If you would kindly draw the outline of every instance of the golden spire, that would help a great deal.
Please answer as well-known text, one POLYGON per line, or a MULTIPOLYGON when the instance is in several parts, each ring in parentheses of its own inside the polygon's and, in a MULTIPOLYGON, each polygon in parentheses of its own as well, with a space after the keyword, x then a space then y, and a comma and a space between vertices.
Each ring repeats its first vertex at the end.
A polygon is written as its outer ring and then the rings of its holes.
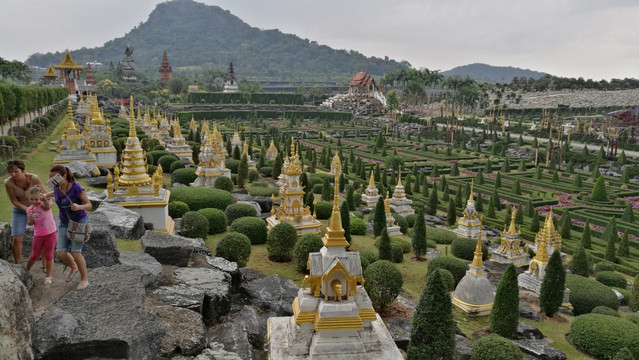
POLYGON ((511 220, 508 232, 511 235, 515 235, 516 233, 515 222, 515 218, 517 211, 517 209, 513 209, 511 216, 511 220))
POLYGON ((482 250, 481 233, 483 218, 483 214, 480 218, 480 222, 479 227, 480 231, 479 232, 473 259, 471 267, 478 269, 483 267, 483 262, 482 260, 483 254, 482 250))
POLYGON ((243 149, 242 154, 244 155, 245 153, 248 157, 248 142, 246 141, 244 141, 243 145, 243 149))
POLYGON ((341 216, 338 204, 339 193, 338 195, 339 187, 339 178, 336 176, 334 184, 334 191, 333 208, 331 217, 329 221, 329 225, 326 233, 322 240, 325 247, 346 247, 350 245, 346 240, 344 236, 345 231, 342 227, 341 216))
POLYGON ((71 105, 70 96, 68 100, 67 111, 67 121, 68 119, 67 125, 67 129, 71 129, 76 130, 75 127, 75 125, 73 119, 72 107, 71 105))
POLYGON ((549 230, 546 231, 551 231, 555 230, 554 225, 553 219, 552 221, 553 215, 552 209, 551 207, 549 214, 549 215, 547 219, 547 223, 545 227, 549 230))
POLYGON ((545 233, 537 247, 537 252, 535 256, 535 260, 542 264, 547 264, 549 260, 548 250, 547 247, 546 235, 545 233))
POLYGON ((290 158, 292 159, 296 153, 295 150, 295 145, 293 136, 291 136, 291 141, 290 158))
POLYGON ((471 185, 469 197, 468 201, 470 202, 474 202, 473 194, 474 180, 475 179, 471 179, 471 185))
POLYGON ((133 110, 133 97, 131 94, 130 99, 130 112, 129 127, 130 125, 129 134, 129 138, 137 138, 137 133, 136 133, 134 117, 133 110))
POLYGON ((371 169, 370 173, 369 186, 370 188, 374 188, 375 187, 374 176, 373 169, 371 169))
POLYGON ((401 168, 399 171, 398 181, 397 186, 400 187, 398 186, 403 186, 402 181, 402 177, 401 168))

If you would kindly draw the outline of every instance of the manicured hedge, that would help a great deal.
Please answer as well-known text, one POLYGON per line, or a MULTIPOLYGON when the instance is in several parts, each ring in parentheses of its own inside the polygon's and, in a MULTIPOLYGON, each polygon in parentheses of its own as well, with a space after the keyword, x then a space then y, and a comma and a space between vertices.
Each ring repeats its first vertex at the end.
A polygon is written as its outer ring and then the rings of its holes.
POLYGON ((183 184, 187 186, 192 183, 197 179, 196 170, 195 168, 186 168, 182 169, 178 169, 171 172, 171 183, 173 184, 178 183, 183 184))
POLYGON ((373 251, 368 250, 364 250, 360 252, 360 258, 362 269, 363 270, 365 270, 368 266, 369 265, 379 260, 379 258, 378 253, 373 251))
POLYGON ((446 256, 442 256, 433 259, 428 262, 428 267, 427 278, 429 273, 439 268, 443 268, 449 271, 453 276, 455 280, 455 286, 459 283, 464 276, 468 267, 466 263, 462 260, 451 257, 446 256))
POLYGON ((590 313, 596 306, 606 306, 614 310, 618 310, 618 299, 612 290, 608 287, 594 280, 575 275, 569 274, 566 277, 566 287, 571 290, 570 297, 570 301, 574 308, 573 312, 577 315, 590 313))
POLYGON ((200 238, 205 239, 208 234, 209 226, 208 221, 204 215, 200 214, 195 211, 189 211, 183 215, 180 224, 180 235, 185 237, 194 238, 200 238))
POLYGON ((190 210, 187 204, 183 202, 179 201, 173 201, 168 203, 168 212, 170 217, 175 219, 177 218, 181 218, 186 212, 190 211, 190 210))
POLYGON ((295 258, 298 271, 305 272, 307 269, 307 262, 309 253, 314 252, 318 252, 324 245, 320 236, 315 234, 305 234, 299 238, 295 246, 293 253, 295 258))
POLYGON ((238 233, 230 232, 222 238, 216 247, 216 256, 221 257, 229 261, 236 262, 239 267, 245 267, 248 261, 251 253, 251 245, 250 241, 246 235, 238 233))
POLYGON ((570 338, 573 344, 580 350, 599 359, 611 359, 621 349, 625 347, 629 349, 635 358, 639 358, 639 326, 629 321, 611 316, 600 314, 585 314, 577 317, 573 320, 570 330, 570 338))
POLYGON ((475 341, 472 346, 471 353, 471 360, 519 360, 523 359, 523 355, 519 347, 509 340, 496 334, 490 334, 492 335, 485 336, 475 341))
POLYGON ((593 314, 600 314, 617 317, 621 317, 618 311, 605 306, 597 306, 590 312, 593 314))
MULTIPOLYGON (((248 94, 238 92, 234 93, 214 92, 198 93, 189 93, 187 100, 188 103, 197 104, 244 104, 248 103, 257 104, 299 105, 303 105, 304 99, 304 95, 295 93, 254 93, 248 94)), ((181 120, 190 121, 191 117, 183 114, 190 114, 186 112, 179 114, 181 120)), ((211 117, 195 117, 196 120, 205 119, 211 119, 211 117)), ((194 115, 202 112, 193 112, 194 115)), ((227 117, 221 117, 222 120, 227 117)))
POLYGON ((607 286, 612 287, 618 287, 623 289, 627 289, 627 282, 624 276, 620 273, 612 271, 601 271, 596 273, 596 280, 601 283, 607 286))
POLYGON ((268 185, 266 182, 257 181, 246 187, 248 193, 253 196, 261 196, 270 197, 271 195, 275 196, 279 196, 279 190, 276 188, 268 185))
POLYGON ((268 232, 266 222, 258 217, 243 217, 235 220, 231 225, 229 230, 232 232, 236 232, 241 233, 247 236, 251 242, 252 245, 264 244, 267 240, 267 236, 268 232))
MULTIPOLYGON (((465 260, 472 261, 474 257, 474 252, 477 244, 477 240, 464 238, 456 238, 451 245, 451 253, 457 257, 465 260)), ((482 241, 482 260, 486 260, 488 257, 488 248, 482 241)))
MULTIPOLYGON (((403 253, 409 253, 412 251, 412 247, 411 243, 400 238, 395 237, 391 237, 390 239, 391 245, 394 245, 399 247, 402 249, 403 253)), ((375 247, 379 248, 380 243, 381 239, 381 236, 377 236, 375 240, 375 247)))
POLYGON ((333 204, 331 202, 325 201, 321 201, 316 204, 315 209, 317 219, 323 220, 328 219, 329 219, 332 213, 333 204))
POLYGON ((225 214, 227 218, 227 223, 230 225, 237 219, 244 217, 257 217, 257 211, 255 207, 251 205, 242 203, 237 203, 228 206, 225 210, 225 214))
POLYGON ((216 208, 225 211, 226 207, 234 203, 233 196, 229 193, 225 191, 211 188, 193 187, 184 187, 171 190, 170 201, 181 201, 187 204, 191 210, 196 211, 205 208, 216 208))
POLYGON ((221 210, 213 208, 206 208, 196 211, 206 217, 208 221, 209 225, 209 234, 216 234, 225 232, 227 225, 227 221, 225 213, 221 210))
POLYGON ((357 217, 351 216, 350 221, 351 235, 365 235, 366 233, 366 224, 364 220, 357 217))
POLYGON ((451 244, 457 237, 453 232, 443 229, 436 228, 427 226, 426 235, 427 233, 427 240, 433 241, 437 244, 451 244))

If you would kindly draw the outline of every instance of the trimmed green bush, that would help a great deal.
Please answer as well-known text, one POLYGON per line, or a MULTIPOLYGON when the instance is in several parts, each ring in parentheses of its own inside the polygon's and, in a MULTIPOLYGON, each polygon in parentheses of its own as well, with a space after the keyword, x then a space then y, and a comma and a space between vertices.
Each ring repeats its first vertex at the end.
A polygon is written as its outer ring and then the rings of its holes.
POLYGON ((246 187, 246 189, 250 195, 255 196, 259 196, 270 197, 271 195, 278 196, 279 192, 277 188, 271 186, 265 185, 267 186, 260 185, 264 182, 257 181, 246 187))
POLYGON ((597 306, 590 312, 593 314, 600 314, 617 317, 621 317, 617 310, 614 310, 608 307, 604 306, 597 306))
POLYGON ((323 189, 323 184, 315 184, 312 186, 312 190, 313 194, 321 194, 323 189))
POLYGON ((563 301, 565 285, 565 278, 566 274, 564 269, 559 251, 554 251, 550 258, 542 284, 539 298, 540 308, 547 316, 552 317, 559 309, 563 301))
POLYGON ((264 166, 259 169, 259 171, 263 176, 267 177, 271 177, 273 169, 273 168, 268 166, 264 166))
POLYGON ((248 181, 252 183, 258 180, 259 178, 259 173, 255 170, 249 170, 248 173, 248 181))
POLYGON ((157 164, 159 166, 161 166, 163 172, 168 173, 170 173, 170 169, 171 165, 174 161, 179 160, 175 155, 171 154, 167 155, 164 155, 158 159, 157 164))
MULTIPOLYGON (((398 246, 402 249, 403 253, 409 253, 412 251, 412 247, 410 243, 408 241, 404 240, 401 238, 394 237, 390 237, 390 244, 393 245, 398 246)), ((374 242, 375 247, 379 248, 381 239, 381 236, 375 238, 375 244, 374 242)))
POLYGON ((351 234, 354 235, 365 235, 366 233, 366 224, 364 220, 357 217, 351 216, 350 218, 351 234))
POLYGON ((443 229, 432 227, 427 227, 426 234, 427 232, 427 240, 433 241, 437 244, 451 244, 457 237, 453 232, 443 229))
POLYGON ((287 262, 291 261, 291 253, 297 241, 297 231, 293 225, 286 223, 279 223, 272 228, 268 234, 267 243, 268 256, 270 260, 277 262, 287 262))
POLYGON ((622 348, 627 347, 632 353, 635 358, 639 358, 639 330, 638 326, 629 321, 611 316, 599 314, 585 314, 575 318, 571 324, 570 333, 570 338, 573 344, 580 350, 599 359, 607 359, 611 358, 622 348))
POLYGON ((232 158, 227 158, 226 162, 225 163, 226 167, 230 170, 232 174, 237 174, 238 172, 239 165, 240 161, 232 158))
POLYGON ((443 268, 439 268, 437 271, 439 272, 442 278, 442 279, 447 291, 450 292, 454 290, 455 282, 453 275, 447 270, 443 268))
POLYGON ((333 204, 331 202, 327 201, 320 201, 316 203, 315 210, 317 219, 324 220, 329 219, 332 213, 333 204))
POLYGON ((566 276, 566 287, 571 290, 570 297, 570 301, 574 308, 573 313, 577 315, 590 313, 595 307, 601 305, 609 307, 613 309, 618 309, 618 299, 612 290, 608 287, 594 280, 575 275, 570 274, 566 276))
POLYGON ((195 211, 189 211, 184 214, 180 223, 180 235, 185 237, 194 238, 199 238, 206 239, 207 234, 208 236, 209 226, 208 221, 204 215, 200 214, 195 211))
POLYGON ((177 170, 180 169, 184 169, 185 167, 184 163, 182 161, 178 160, 177 160, 170 164, 170 173, 172 173, 177 170))
POLYGON ((402 233, 402 234, 406 234, 408 231, 408 223, 404 217, 395 213, 392 213, 392 215, 395 221, 395 225, 399 226, 402 233))
POLYGON ((407 222, 407 224, 409 228, 413 228, 415 224, 415 221, 417 217, 417 214, 410 214, 412 215, 407 215, 405 218, 407 222))
POLYGON ((266 223, 263 219, 256 217, 241 217, 232 222, 229 230, 232 232, 237 232, 246 235, 249 239, 252 245, 265 244, 267 240, 267 236, 268 232, 266 223))
POLYGON ((218 189, 197 187, 184 187, 182 188, 172 189, 170 197, 170 201, 181 201, 186 203, 193 212, 204 208, 216 208, 224 211, 226 207, 234 203, 233 197, 229 192, 218 189))
POLYGON ((471 353, 471 360, 523 360, 523 355, 519 347, 509 340, 496 334, 490 334, 492 335, 485 336, 475 341, 472 346, 471 353))
POLYGON ((190 211, 190 210, 187 204, 183 202, 179 201, 173 201, 168 203, 168 212, 170 217, 175 219, 180 218, 187 212, 190 211))
POLYGON ((314 252, 318 252, 323 246, 322 240, 320 236, 315 234, 305 234, 298 239, 293 252, 295 258, 298 271, 305 272, 307 269, 307 264, 309 253, 314 252))
POLYGON ((214 188, 226 191, 230 193, 233 191, 234 187, 234 183, 233 183, 232 179, 229 178, 225 176, 220 176, 218 177, 217 177, 214 183, 214 188))
POLYGON ((465 274, 468 269, 468 265, 462 260, 455 258, 447 256, 443 256, 432 259, 428 263, 428 267, 427 274, 429 274, 437 269, 443 268, 449 271, 453 276, 455 280, 455 287, 461 280, 465 274))
POLYGON ((149 176, 153 176, 153 175, 156 171, 157 170, 157 166, 149 164, 147 167, 147 173, 149 176))
POLYGON ((379 257, 377 252, 372 251, 368 250, 365 250, 360 252, 360 258, 362 269, 363 270, 365 270, 368 266, 369 265, 379 260, 379 257))
POLYGON ((595 268, 594 269, 595 273, 604 272, 602 271, 607 271, 609 272, 614 271, 614 265, 609 263, 605 262, 602 261, 595 264, 595 268))
MULTIPOLYGON (((464 238, 456 238, 451 245, 451 253, 455 256, 461 259, 472 261, 474 257, 475 247, 476 249, 477 240, 470 239, 464 238)), ((486 260, 488 257, 488 248, 482 241, 482 260, 486 260)))
POLYGON ((404 253, 402 247, 397 245, 391 245, 391 261, 394 263, 399 263, 403 262, 403 255, 404 253))
POLYGON ((197 179, 196 170, 195 168, 186 168, 182 169, 178 169, 171 172, 171 184, 179 183, 187 186, 192 183, 197 179))
POLYGON ((225 232, 227 227, 227 221, 225 213, 221 210, 213 208, 205 208, 197 211, 199 213, 203 215, 207 218, 209 225, 209 234, 216 234, 225 232))
POLYGON ((227 218, 227 223, 230 225, 237 219, 244 217, 257 217, 257 211, 255 207, 251 205, 247 204, 240 203, 236 203, 228 206, 225 210, 225 214, 227 218))
POLYGON ((596 281, 597 281, 607 286, 612 287, 618 287, 623 289, 627 289, 627 282, 624 276, 620 273, 612 271, 601 271, 596 273, 596 281))
POLYGON ((519 291, 516 267, 511 263, 506 269, 497 287, 493 305, 490 315, 490 329, 493 333, 510 338, 516 336, 519 320, 519 291))
POLYGON ((403 279, 401 273, 390 261, 382 260, 378 260, 368 266, 364 272, 365 285, 364 286, 372 302, 374 308, 379 312, 383 311, 385 307, 392 303, 400 293, 403 285, 403 279))
POLYGON ((236 262, 239 267, 245 267, 249 259, 251 252, 251 244, 249 239, 246 235, 238 233, 230 232, 222 238, 216 247, 216 256, 221 257, 229 261, 236 262))

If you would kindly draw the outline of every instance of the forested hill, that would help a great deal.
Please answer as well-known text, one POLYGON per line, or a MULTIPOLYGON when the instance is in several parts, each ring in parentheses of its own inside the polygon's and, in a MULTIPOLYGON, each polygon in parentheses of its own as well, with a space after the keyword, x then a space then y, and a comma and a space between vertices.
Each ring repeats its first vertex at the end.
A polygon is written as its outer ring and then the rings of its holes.
MULTIPOLYGON (((138 67, 159 68, 163 51, 167 51, 170 63, 174 67, 210 64, 225 71, 231 61, 240 79, 246 76, 303 76, 346 75, 351 76, 362 70, 377 76, 403 68, 409 68, 409 63, 364 56, 356 51, 338 50, 276 30, 262 30, 250 26, 237 17, 217 6, 210 6, 190 0, 175 0, 158 4, 149 16, 148 20, 133 29, 123 37, 109 41, 101 47, 89 49, 72 50, 71 55, 77 63, 82 64, 96 60, 108 66, 111 61, 115 64, 123 59, 126 46, 131 45, 134 50, 133 56, 138 67)), ((46 68, 50 64, 59 64, 64 56, 64 48, 61 52, 31 55, 25 63, 46 68)))
POLYGON ((510 83, 514 77, 523 78, 521 77, 537 79, 544 77, 546 73, 513 67, 494 66, 478 63, 456 67, 450 70, 442 72, 443 75, 448 76, 454 76, 469 77, 477 81, 495 83, 510 83))

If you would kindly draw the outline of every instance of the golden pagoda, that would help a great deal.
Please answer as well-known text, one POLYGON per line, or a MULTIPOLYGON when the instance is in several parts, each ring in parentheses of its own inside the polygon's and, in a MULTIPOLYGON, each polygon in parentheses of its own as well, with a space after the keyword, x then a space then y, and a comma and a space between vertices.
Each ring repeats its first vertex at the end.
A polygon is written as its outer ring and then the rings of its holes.
POLYGON ((302 235, 310 233, 316 234, 320 232, 320 223, 310 211, 309 207, 304 205, 304 191, 301 187, 299 178, 302 172, 301 163, 298 155, 295 149, 295 142, 291 138, 291 154, 288 166, 286 170, 286 181, 282 186, 282 191, 283 199, 275 214, 267 218, 267 226, 269 230, 279 223, 284 222, 292 225, 296 228, 298 235, 302 235))
POLYGON ((114 168, 114 178, 108 173, 107 180, 107 200, 121 206, 138 213, 142 216, 145 222, 152 223, 155 231, 174 233, 174 222, 168 214, 168 203, 170 196, 170 191, 162 188, 162 170, 159 165, 152 177, 148 175, 147 157, 141 146, 136 132, 133 108, 133 96, 130 98, 129 136, 122 154, 122 160, 120 165, 114 168))
MULTIPOLYGON (((458 227, 452 231, 460 237, 475 239, 478 238, 481 231, 481 226, 480 221, 477 217, 477 212, 475 208, 475 203, 473 195, 474 180, 471 180, 471 184, 469 197, 467 202, 467 206, 463 212, 463 216, 458 219, 458 227)), ((481 202, 481 199, 477 200, 481 202)))
POLYGON ((270 144, 266 152, 266 159, 271 160, 275 160, 276 156, 277 158, 278 152, 277 148, 275 145, 273 139, 271 139, 270 144))
POLYGON ((371 169, 368 187, 365 190, 361 197, 363 203, 365 203, 367 208, 372 208, 376 205, 379 198, 380 197, 379 192, 375 185, 373 169, 371 169))
POLYGON ((225 167, 225 156, 223 150, 224 147, 222 138, 218 131, 216 126, 214 125, 213 130, 207 135, 205 143, 200 147, 199 162, 196 172, 198 176, 194 182, 190 184, 191 186, 210 187, 214 187, 215 180, 222 175, 231 179, 231 170, 225 167))
MULTIPOLYGON (((237 127, 234 127, 234 132, 233 136, 231 140, 231 149, 232 153, 235 151, 235 148, 238 148, 239 151, 242 151, 242 141, 240 137, 238 132, 237 127)), ((232 154, 228 154, 231 155, 233 155, 232 154)))
POLYGON ((43 83, 47 85, 53 86, 53 85, 56 81, 58 77, 58 76, 53 69, 53 68, 50 64, 49 66, 43 77, 43 83))
POLYGON ((166 114, 162 115, 159 114, 158 117, 159 121, 158 122, 158 133, 161 139, 162 139, 161 144, 167 144, 171 141, 170 130, 171 126, 166 116, 166 114))
POLYGON ((386 221, 386 228, 389 235, 394 236, 402 236, 402 234, 399 226, 395 224, 395 220, 391 212, 391 208, 389 196, 387 191, 386 198, 384 201, 384 205, 386 221))
POLYGON ((192 118, 189 125, 189 129, 194 135, 197 131, 197 127, 198 129, 197 122, 195 120, 193 115, 192 114, 192 118))
POLYGON ((508 230, 504 229, 501 235, 501 240, 499 248, 491 252, 491 261, 505 264, 509 264, 511 263, 518 267, 529 265, 530 258, 522 246, 522 242, 520 238, 520 231, 515 230, 515 219, 517 210, 513 210, 511 217, 511 221, 508 230))
POLYGON ((67 105, 67 121, 64 132, 58 141, 56 149, 56 155, 53 162, 55 164, 65 164, 74 161, 83 161, 94 166, 96 165, 96 158, 90 151, 90 144, 88 144, 85 138, 80 132, 76 124, 75 125, 70 98, 67 105))
POLYGON ((111 130, 108 118, 106 121, 98 106, 97 96, 88 95, 87 100, 90 104, 85 125, 85 136, 90 145, 90 152, 96 157, 97 166, 103 166, 111 169, 117 165, 117 152, 112 142, 111 130))
MULTIPOLYGON (((477 240, 473 260, 469 267, 465 275, 460 281, 451 296, 451 301, 456 307, 470 316, 484 316, 490 314, 494 300, 495 294, 495 289, 488 279, 483 264, 481 232, 477 240)), ((482 221, 480 218, 480 225, 482 221)))
POLYGON ((342 166, 340 158, 338 154, 338 151, 336 150, 333 158, 331 162, 330 174, 335 175, 333 176, 338 176, 341 174, 342 170, 342 166))
POLYGON ((173 133, 173 137, 169 141, 165 147, 167 151, 177 156, 181 160, 187 164, 193 164, 193 154, 192 150, 188 144, 181 131, 181 128, 178 120, 176 118, 171 124, 172 129, 173 133))
MULTIPOLYGON (((552 207, 549 213, 545 220, 544 224, 544 228, 539 231, 535 238, 534 250, 538 253, 542 239, 545 239, 545 243, 547 247, 546 251, 550 257, 554 251, 561 251, 562 245, 562 240, 561 236, 554 226, 552 207)), ((562 262, 566 262, 566 255, 562 253, 562 262)))
POLYGON ((415 213, 415 210, 411 207, 412 201, 405 196, 405 191, 404 187, 402 183, 402 175, 400 170, 398 179, 398 183, 394 189, 392 198, 390 200, 390 205, 395 211, 399 215, 404 217, 415 213))
MULTIPOLYGON (((319 252, 309 253, 307 265, 310 274, 305 276, 302 286, 292 304, 293 317, 272 317, 267 321, 268 331, 269 359, 334 359, 338 360, 355 359, 401 359, 401 355, 380 317, 375 313, 370 299, 363 286, 364 282, 359 253, 345 250, 349 245, 344 236, 338 202, 338 194, 339 178, 336 178, 332 212, 327 231, 322 240, 324 245, 319 252)), ((296 161, 292 154, 291 167, 295 168, 296 161)))

